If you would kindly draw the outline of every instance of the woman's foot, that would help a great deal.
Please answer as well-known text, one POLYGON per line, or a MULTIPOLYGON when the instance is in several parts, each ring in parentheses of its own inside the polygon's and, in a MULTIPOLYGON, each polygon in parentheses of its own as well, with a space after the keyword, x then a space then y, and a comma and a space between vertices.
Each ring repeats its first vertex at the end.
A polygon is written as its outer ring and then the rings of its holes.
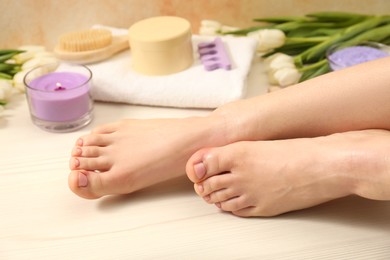
POLYGON ((389 165, 390 137, 389 132, 377 130, 369 130, 358 132, 350 132, 323 137, 274 141, 240 142, 221 147, 203 149, 195 153, 188 162, 186 168, 188 177, 194 184, 195 191, 208 203, 216 205, 224 211, 229 211, 236 215, 245 217, 254 216, 272 216, 295 210, 306 208, 334 199, 353 194, 375 199, 390 199, 390 191, 387 187, 390 183, 390 169, 389 165), (387 186, 380 185, 387 177, 387 186))
POLYGON ((185 175, 185 165, 190 156, 197 150, 207 145, 219 145, 226 144, 224 133, 224 123, 216 117, 201 117, 197 118, 142 120, 125 120, 99 127, 87 135, 81 137, 77 140, 72 152, 69 165, 71 172, 68 179, 70 189, 76 194, 84 198, 92 199, 111 194, 126 194, 181 175, 185 175))

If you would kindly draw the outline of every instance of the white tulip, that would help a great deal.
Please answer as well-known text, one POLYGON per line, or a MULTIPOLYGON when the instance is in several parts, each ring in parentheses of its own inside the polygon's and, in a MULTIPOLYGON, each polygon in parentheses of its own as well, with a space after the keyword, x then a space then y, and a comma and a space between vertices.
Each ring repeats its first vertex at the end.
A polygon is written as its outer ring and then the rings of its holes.
POLYGON ((283 31, 276 29, 261 29, 263 30, 259 30, 251 32, 247 34, 248 37, 252 37, 256 39, 258 43, 257 47, 257 51, 265 53, 279 47, 283 46, 285 42, 286 37, 283 31))
POLYGON ((264 61, 266 69, 268 73, 268 78, 270 83, 273 84, 284 87, 287 86, 298 83, 301 76, 301 74, 296 67, 294 61, 293 57, 282 53, 278 53, 266 58, 264 61))
POLYGON ((10 80, 2 80, 1 78, 0 83, 0 101, 7 101, 12 94, 13 93, 13 89, 12 84, 10 80))
POLYGON ((277 53, 265 59, 265 64, 267 72, 268 71, 275 71, 284 68, 294 68, 296 67, 294 63, 293 57, 290 56, 282 53, 277 53))
POLYGON ((271 72, 270 71, 269 78, 271 83, 273 84, 277 84, 282 87, 284 87, 292 85, 298 83, 301 76, 301 73, 295 68, 291 68, 285 67, 287 68, 282 68, 278 70, 271 72))
POLYGON ((268 71, 268 81, 270 84, 279 86, 279 82, 278 81, 274 76, 275 71, 268 71))
POLYGON ((201 23, 201 25, 199 29, 199 34, 202 35, 210 35, 212 36, 220 34, 218 33, 221 28, 222 24, 217 21, 211 20, 202 20, 201 23))
POLYGON ((213 20, 202 20, 201 23, 201 27, 211 27, 220 29, 219 28, 223 25, 220 22, 213 20))
POLYGON ((208 27, 203 27, 199 28, 199 35, 214 36, 218 35, 218 33, 216 29, 208 27))
POLYGON ((30 70, 36 67, 52 63, 54 63, 58 62, 57 58, 56 58, 53 56, 45 56, 39 57, 41 56, 37 56, 25 62, 22 66, 22 70, 30 70))
POLYGON ((276 53, 264 59, 264 64, 269 68, 275 65, 272 64, 285 63, 283 62, 288 63, 294 64, 294 60, 293 57, 283 53, 276 53))
POLYGON ((36 54, 41 52, 45 52, 45 48, 44 46, 36 45, 25 45, 27 46, 23 46, 19 47, 20 50, 24 50, 25 52, 20 53, 14 56, 13 58, 16 62, 20 64, 24 63, 29 60, 33 58, 36 54))
POLYGON ((13 78, 13 84, 16 89, 23 93, 24 92, 25 92, 24 78, 28 71, 24 70, 26 71, 21 71, 16 73, 13 78))
POLYGON ((223 33, 233 32, 234 31, 239 30, 239 28, 230 26, 222 25, 220 29, 220 32, 223 33))
POLYGON ((0 103, 8 101, 7 100, 5 97, 6 95, 6 92, 1 86, 0 89, 0 103))
POLYGON ((43 52, 39 52, 35 54, 33 58, 49 57, 51 57, 55 58, 55 54, 51 52, 45 51, 41 51, 43 52))

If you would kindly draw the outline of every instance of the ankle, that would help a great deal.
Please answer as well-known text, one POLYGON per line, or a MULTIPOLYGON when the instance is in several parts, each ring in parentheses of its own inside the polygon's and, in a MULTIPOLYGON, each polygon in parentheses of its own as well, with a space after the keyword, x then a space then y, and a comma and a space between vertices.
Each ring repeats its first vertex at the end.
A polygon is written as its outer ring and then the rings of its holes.
POLYGON ((196 118, 197 122, 191 122, 200 126, 198 134, 200 134, 200 143, 201 147, 198 148, 221 146, 226 145, 234 142, 230 128, 230 124, 224 116, 212 113, 208 117, 196 118))
POLYGON ((227 144, 236 142, 241 141, 252 141, 264 139, 261 136, 263 133, 260 122, 262 118, 262 113, 256 110, 256 109, 250 101, 246 100, 242 100, 231 103, 229 103, 217 109, 211 114, 210 118, 217 118, 223 124, 224 134, 227 144))
POLYGON ((390 166, 388 158, 388 152, 390 148, 389 142, 390 138, 389 132, 378 130, 369 130, 360 132, 358 136, 359 140, 355 140, 355 150, 352 151, 354 159, 352 164, 351 169, 354 186, 353 185, 352 194, 360 196, 365 198, 379 200, 390 200, 390 192, 389 188, 390 182, 390 166), (389 139, 387 141, 383 138, 389 139))
POLYGON ((383 140, 376 135, 374 130, 372 131, 369 130, 365 131, 355 131, 330 135, 333 141, 331 146, 336 147, 333 153, 335 157, 334 172, 339 172, 338 176, 341 187, 347 194, 345 195, 356 195, 367 198, 375 198, 380 193, 384 194, 381 190, 383 186, 382 182, 387 179, 380 175, 387 174, 390 170, 390 168, 387 162, 387 152, 389 148, 387 144, 383 145, 383 140))
POLYGON ((207 147, 221 146, 225 145, 229 143, 228 138, 226 135, 226 128, 225 123, 223 117, 211 115, 207 116, 197 116, 185 118, 176 121, 175 129, 178 129, 177 141, 181 143, 183 149, 191 155, 198 150, 207 147))

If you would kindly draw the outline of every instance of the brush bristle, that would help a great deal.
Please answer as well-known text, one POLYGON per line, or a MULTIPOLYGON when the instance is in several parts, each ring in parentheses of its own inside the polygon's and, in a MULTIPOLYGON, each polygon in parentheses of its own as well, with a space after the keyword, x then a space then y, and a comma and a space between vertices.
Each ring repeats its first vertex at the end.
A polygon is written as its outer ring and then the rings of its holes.
POLYGON ((66 51, 76 52, 93 50, 100 49, 106 47, 112 43, 112 34, 109 30, 103 29, 89 29, 91 30, 86 30, 67 33, 60 36, 59 40, 59 44, 60 48, 66 51))

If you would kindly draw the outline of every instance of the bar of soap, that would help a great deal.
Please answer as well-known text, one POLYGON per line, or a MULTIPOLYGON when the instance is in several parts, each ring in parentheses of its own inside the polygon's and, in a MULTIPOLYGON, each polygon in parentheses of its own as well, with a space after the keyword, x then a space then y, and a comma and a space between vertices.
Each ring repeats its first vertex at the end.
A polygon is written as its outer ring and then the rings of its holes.
POLYGON ((131 49, 132 61, 132 67, 136 72, 147 75, 166 75, 176 73, 184 70, 191 66, 194 60, 193 55, 191 39, 191 24, 185 19, 180 17, 170 16, 159 16, 142 20, 132 25, 129 29, 129 41, 131 49))

